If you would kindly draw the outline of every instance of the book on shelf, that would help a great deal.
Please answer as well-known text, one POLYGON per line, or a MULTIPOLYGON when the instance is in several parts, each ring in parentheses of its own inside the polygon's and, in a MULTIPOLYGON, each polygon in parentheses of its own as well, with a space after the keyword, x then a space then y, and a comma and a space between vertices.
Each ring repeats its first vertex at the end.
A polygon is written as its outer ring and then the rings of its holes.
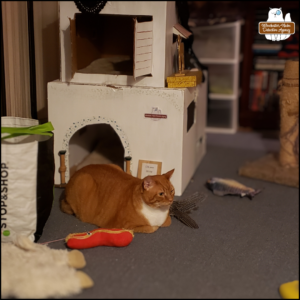
POLYGON ((252 49, 257 50, 275 50, 280 51, 282 49, 282 45, 280 44, 275 43, 271 44, 267 43, 269 44, 261 43, 255 43, 252 45, 252 49))
POLYGON ((263 43, 259 42, 261 43, 254 43, 252 46, 253 53, 257 55, 277 55, 280 50, 282 49, 282 45, 280 44, 275 44, 263 43))
POLYGON ((277 93, 277 89, 278 81, 282 76, 282 72, 274 71, 258 70, 254 70, 250 77, 249 103, 249 109, 252 111, 274 111, 278 110, 279 100, 279 96, 277 93))
POLYGON ((256 63, 267 64, 276 64, 285 65, 286 61, 286 59, 283 59, 278 57, 262 56, 257 56, 254 58, 254 62, 256 63))
POLYGON ((285 66, 286 65, 278 64, 274 64, 260 63, 256 63, 254 67, 257 70, 270 70, 283 71, 285 66))
POLYGON ((277 56, 280 51, 281 50, 267 49, 253 49, 253 54, 256 55, 272 55, 277 56))
POLYGON ((257 70, 270 70, 283 71, 285 66, 286 60, 287 59, 282 59, 278 57, 269 57, 259 56, 254 58, 254 69, 257 70))

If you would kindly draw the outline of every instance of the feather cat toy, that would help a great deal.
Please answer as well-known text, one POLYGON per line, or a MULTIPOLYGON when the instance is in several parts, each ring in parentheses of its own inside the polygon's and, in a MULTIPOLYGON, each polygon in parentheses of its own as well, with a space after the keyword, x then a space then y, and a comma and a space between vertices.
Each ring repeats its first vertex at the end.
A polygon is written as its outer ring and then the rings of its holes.
POLYGON ((170 216, 173 216, 187 226, 191 228, 199 228, 198 224, 187 214, 190 212, 198 208, 197 203, 200 199, 202 203, 206 197, 206 195, 196 192, 189 197, 183 200, 178 201, 174 201, 170 208, 170 216))

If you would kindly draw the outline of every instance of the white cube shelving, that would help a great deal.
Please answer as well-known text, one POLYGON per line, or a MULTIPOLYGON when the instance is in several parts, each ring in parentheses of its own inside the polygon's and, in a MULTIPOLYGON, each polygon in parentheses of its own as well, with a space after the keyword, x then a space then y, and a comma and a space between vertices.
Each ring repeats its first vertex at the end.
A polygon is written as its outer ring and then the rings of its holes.
POLYGON ((194 39, 193 49, 201 63, 208 66, 209 88, 209 107, 207 121, 206 132, 219 133, 235 133, 238 128, 238 104, 241 91, 239 87, 240 67, 243 57, 241 53, 241 27, 244 23, 243 19, 234 22, 208 26, 193 27, 194 39))

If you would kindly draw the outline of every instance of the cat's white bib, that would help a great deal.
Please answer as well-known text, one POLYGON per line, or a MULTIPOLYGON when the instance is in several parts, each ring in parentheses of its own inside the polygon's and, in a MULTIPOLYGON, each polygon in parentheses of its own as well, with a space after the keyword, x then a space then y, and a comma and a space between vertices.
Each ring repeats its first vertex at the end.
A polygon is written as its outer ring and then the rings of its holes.
POLYGON ((146 219, 147 219, 151 226, 161 226, 165 221, 167 217, 169 211, 167 207, 163 208, 153 208, 149 206, 142 200, 142 208, 141 212, 146 219))

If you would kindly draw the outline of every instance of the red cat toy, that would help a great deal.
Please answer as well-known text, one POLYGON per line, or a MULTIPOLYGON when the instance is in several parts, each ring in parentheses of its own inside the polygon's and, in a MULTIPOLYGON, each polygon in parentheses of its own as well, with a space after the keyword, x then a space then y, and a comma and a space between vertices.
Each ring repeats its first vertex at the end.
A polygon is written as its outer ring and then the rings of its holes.
POLYGON ((70 234, 66 237, 65 241, 66 241, 68 247, 74 249, 85 249, 94 247, 99 246, 106 246, 121 247, 128 246, 131 242, 134 236, 133 232, 132 230, 118 229, 108 229, 98 228, 91 231, 82 233, 78 233, 70 234))

